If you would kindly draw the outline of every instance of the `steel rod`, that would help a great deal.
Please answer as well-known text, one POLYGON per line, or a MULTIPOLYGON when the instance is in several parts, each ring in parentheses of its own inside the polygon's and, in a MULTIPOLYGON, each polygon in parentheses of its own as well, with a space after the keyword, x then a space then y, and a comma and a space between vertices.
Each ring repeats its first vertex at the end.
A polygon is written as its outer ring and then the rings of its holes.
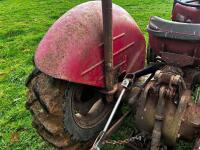
POLYGON ((106 132, 108 129, 109 125, 110 125, 113 118, 116 112, 117 108, 118 108, 120 103, 121 103, 122 98, 126 90, 125 88, 124 88, 121 93, 114 107, 108 120, 103 130, 103 132, 106 132))
POLYGON ((113 127, 109 128, 110 129, 106 132, 105 139, 109 138, 122 124, 124 120, 127 116, 131 114, 131 111, 126 112, 114 125, 111 126, 113 127))
MULTIPOLYGON (((105 80, 106 90, 109 91, 113 90, 114 82, 113 65, 113 45, 112 36, 113 38, 112 31, 112 0, 102 0, 102 6, 103 24, 103 31, 104 49, 104 55, 105 67, 104 72, 105 80)), ((108 101, 112 99, 112 95, 111 98, 108 94, 107 99, 108 101)))

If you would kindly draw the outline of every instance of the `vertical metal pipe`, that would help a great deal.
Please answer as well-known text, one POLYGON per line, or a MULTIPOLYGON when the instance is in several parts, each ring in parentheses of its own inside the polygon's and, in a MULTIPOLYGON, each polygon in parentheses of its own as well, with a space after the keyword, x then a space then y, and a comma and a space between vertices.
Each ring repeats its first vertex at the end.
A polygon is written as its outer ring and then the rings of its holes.
MULTIPOLYGON (((112 32, 112 0, 102 0, 102 8, 103 22, 103 26, 104 50, 104 57, 105 67, 104 74, 105 78, 106 90, 109 91, 113 90, 114 83, 113 60, 113 49, 112 32)), ((108 94, 107 99, 109 101, 113 100, 112 99, 112 96, 109 96, 108 94)))

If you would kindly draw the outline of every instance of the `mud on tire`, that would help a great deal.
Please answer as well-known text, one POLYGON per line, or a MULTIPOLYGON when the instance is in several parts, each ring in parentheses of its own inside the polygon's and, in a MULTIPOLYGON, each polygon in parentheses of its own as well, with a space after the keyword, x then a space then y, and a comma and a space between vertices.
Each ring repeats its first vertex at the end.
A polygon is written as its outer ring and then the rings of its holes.
POLYGON ((62 106, 64 102, 64 94, 66 82, 60 80, 54 79, 48 76, 36 69, 35 69, 29 77, 28 79, 27 86, 29 90, 28 91, 28 100, 26 104, 27 109, 31 111, 33 121, 32 122, 33 126, 34 126, 41 137, 48 142, 59 148, 66 149, 81 149, 79 148, 84 149, 84 148, 86 144, 78 143, 71 141, 69 134, 64 131, 63 116, 63 111, 62 106))

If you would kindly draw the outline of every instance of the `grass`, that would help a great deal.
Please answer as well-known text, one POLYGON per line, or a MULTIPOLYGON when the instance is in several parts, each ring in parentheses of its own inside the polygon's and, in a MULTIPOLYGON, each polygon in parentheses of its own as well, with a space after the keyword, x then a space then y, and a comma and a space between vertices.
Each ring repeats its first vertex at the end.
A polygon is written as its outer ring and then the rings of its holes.
MULTIPOLYGON (((44 1, 36 0, 31 1, 29 0, 0 0, 0 74, 0 149, 55 149, 40 138, 32 127, 31 124, 31 115, 24 107, 26 100, 26 89, 24 85, 25 80, 32 69, 32 57, 39 42, 50 26, 65 12, 74 6, 85 1, 86 0, 42 0, 44 1)), ((114 2, 127 10, 134 18, 147 38, 146 27, 149 17, 155 15, 170 19, 170 15, 172 7, 172 0, 114 0, 114 2)), ((122 128, 123 130, 119 131, 113 138, 124 138, 131 130, 132 123, 131 125, 127 120, 122 128)), ((103 149, 109 149, 114 147, 107 146, 103 149)), ((122 147, 115 147, 115 149, 122 149, 122 147)))

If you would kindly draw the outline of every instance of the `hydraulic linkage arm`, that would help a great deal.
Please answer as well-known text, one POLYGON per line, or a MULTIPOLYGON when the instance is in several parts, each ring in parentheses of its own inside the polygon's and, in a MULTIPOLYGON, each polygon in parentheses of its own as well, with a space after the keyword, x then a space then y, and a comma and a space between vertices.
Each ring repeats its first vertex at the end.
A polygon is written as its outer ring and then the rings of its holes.
POLYGON ((106 133, 108 130, 114 116, 120 104, 125 93, 127 89, 132 88, 130 87, 134 86, 134 81, 135 79, 145 75, 152 74, 153 74, 163 66, 165 64, 162 62, 158 62, 153 65, 142 70, 138 71, 134 73, 131 73, 127 74, 121 84, 123 88, 117 100, 109 118, 104 128, 99 134, 96 139, 91 149, 92 150, 100 150, 100 148, 102 144, 106 137, 105 138, 106 133))
POLYGON ((91 149, 92 150, 100 150, 101 145, 103 141, 104 139, 105 141, 105 135, 107 131, 114 116, 121 102, 127 88, 130 86, 131 80, 127 78, 125 78, 122 83, 121 86, 122 84, 123 88, 120 94, 120 96, 119 96, 115 105, 107 122, 104 128, 99 134, 96 139, 91 149))

